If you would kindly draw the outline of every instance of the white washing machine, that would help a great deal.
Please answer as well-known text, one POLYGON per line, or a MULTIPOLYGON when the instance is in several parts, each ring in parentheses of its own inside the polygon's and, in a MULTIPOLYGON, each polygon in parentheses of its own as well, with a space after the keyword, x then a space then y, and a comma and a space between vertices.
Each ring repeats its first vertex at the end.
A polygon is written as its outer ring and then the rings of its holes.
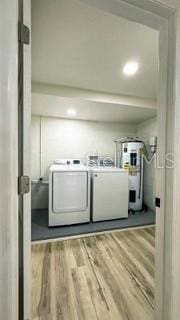
POLYGON ((91 215, 92 221, 100 221, 117 219, 124 218, 128 218, 128 196, 129 192, 128 179, 128 172, 123 169, 115 168, 99 167, 91 169, 91 215))
POLYGON ((54 164, 50 167, 49 176, 49 226, 71 225, 73 224, 89 222, 90 220, 90 175, 89 168, 81 163, 80 160, 72 159, 63 159, 61 160, 56 160, 54 164))

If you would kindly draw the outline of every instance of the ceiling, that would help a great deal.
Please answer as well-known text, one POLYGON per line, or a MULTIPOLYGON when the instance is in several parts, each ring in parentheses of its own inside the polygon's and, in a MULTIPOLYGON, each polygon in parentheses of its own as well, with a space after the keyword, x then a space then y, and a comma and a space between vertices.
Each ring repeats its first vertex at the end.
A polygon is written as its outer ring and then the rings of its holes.
MULTIPOLYGON (((142 25, 109 14, 87 5, 78 0, 32 0, 32 80, 38 82, 61 85, 119 94, 156 99, 157 95, 158 63, 158 32, 142 25), (134 76, 130 78, 123 75, 122 70, 125 63, 132 60, 138 61, 140 67, 138 73, 134 76)), ((142 108, 138 113, 143 116, 142 108)), ((111 109, 112 105, 105 109, 111 109)))
POLYGON ((124 106, 116 104, 96 102, 92 101, 86 101, 78 99, 70 98, 63 98, 58 96, 33 93, 32 96, 32 115, 40 115, 44 116, 61 118, 76 119, 96 121, 129 123, 137 124, 146 120, 150 118, 155 117, 157 113, 156 109, 148 109, 148 108, 124 106), (75 109, 77 113, 75 117, 69 117, 67 113, 68 109, 75 109))

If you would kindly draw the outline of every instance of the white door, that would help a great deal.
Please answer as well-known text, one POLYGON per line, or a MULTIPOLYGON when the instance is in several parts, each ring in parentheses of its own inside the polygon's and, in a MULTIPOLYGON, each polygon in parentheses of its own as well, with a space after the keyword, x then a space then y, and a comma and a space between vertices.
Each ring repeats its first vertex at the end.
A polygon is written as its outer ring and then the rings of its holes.
POLYGON ((102 173, 98 172, 93 174, 93 221, 99 221, 116 219, 123 218, 128 218, 128 175, 126 172, 105 173, 105 172, 102 173))
POLYGON ((87 207, 88 197, 87 199, 88 191, 88 177, 87 172, 54 172, 53 175, 53 212, 58 214, 67 212, 76 212, 85 211, 87 207))

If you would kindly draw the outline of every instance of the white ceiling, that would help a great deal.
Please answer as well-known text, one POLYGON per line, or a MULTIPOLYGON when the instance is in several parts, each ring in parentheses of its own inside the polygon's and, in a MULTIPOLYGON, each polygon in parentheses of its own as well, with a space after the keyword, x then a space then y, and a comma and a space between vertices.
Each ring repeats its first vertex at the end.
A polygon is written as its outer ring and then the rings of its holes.
POLYGON ((155 117, 157 113, 156 109, 151 109, 139 107, 124 106, 116 104, 96 102, 92 101, 86 101, 75 98, 63 98, 58 96, 41 94, 37 93, 32 93, 32 114, 52 117, 72 119, 79 119, 84 120, 116 122, 137 124, 146 120, 150 118, 155 117), (67 113, 68 109, 75 109, 78 114, 74 117, 69 117, 67 113))
MULTIPOLYGON (((158 61, 158 33, 154 30, 130 21, 108 14, 93 7, 88 6, 77 0, 32 0, 32 77, 33 81, 59 85, 63 85, 119 94, 150 98, 157 98, 158 61), (138 74, 131 78, 126 78, 122 73, 123 65, 130 60, 135 60, 139 63, 140 67, 138 74)), ((138 112, 142 115, 142 109, 138 112)))

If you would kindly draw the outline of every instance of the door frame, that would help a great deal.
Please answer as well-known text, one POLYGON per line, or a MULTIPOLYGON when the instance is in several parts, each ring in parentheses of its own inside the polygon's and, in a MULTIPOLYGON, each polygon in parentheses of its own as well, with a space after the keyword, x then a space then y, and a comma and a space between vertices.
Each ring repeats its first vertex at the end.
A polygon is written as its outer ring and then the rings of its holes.
MULTIPOLYGON (((24 176, 31 176, 31 34, 30 37, 30 43, 27 45, 23 45, 23 115, 22 113, 23 121, 22 127, 23 137, 23 150, 22 154, 23 158, 23 172, 22 172, 24 176)), ((23 282, 20 284, 24 293, 23 298, 24 307, 23 310, 23 320, 30 320, 31 318, 31 259, 31 189, 30 192, 23 195, 23 222, 22 226, 23 242, 23 261, 24 267, 23 278, 23 282)), ((31 0, 18 0, 22 2, 23 8, 23 22, 31 31, 31 0)))
MULTIPOLYGON (((178 195, 180 188, 178 178, 180 174, 180 151, 179 147, 180 135, 180 92, 179 88, 180 70, 180 15, 180 5, 177 0, 80 0, 90 5, 94 5, 100 9, 152 27, 160 32, 160 90, 159 103, 160 111, 158 115, 159 129, 159 139, 160 165, 164 166, 165 162, 163 155, 168 152, 174 153, 176 164, 175 169, 157 169, 158 180, 157 194, 161 199, 161 207, 157 211, 156 261, 156 295, 155 320, 178 320, 180 313, 179 295, 180 291, 180 270, 179 266, 180 256, 179 248, 180 238, 180 199, 178 195)), ((3 0, 0 5, 0 13, 1 33, 0 42, 2 50, 1 59, 0 77, 2 82, 0 112, 1 125, 0 132, 0 150, 3 157, 0 166, 1 179, 3 187, 0 196, 0 206, 1 210, 0 221, 0 231, 3 236, 0 245, 3 258, 0 264, 0 287, 4 289, 0 291, 1 304, 0 313, 3 319, 18 320, 18 195, 17 191, 18 163, 18 138, 17 134, 18 112, 18 92, 17 88, 18 80, 18 0, 3 0)), ((24 150, 25 171, 29 176, 30 168, 30 138, 31 132, 30 127, 31 107, 31 49, 29 45, 24 50, 24 125, 25 131, 24 150)), ((31 307, 30 299, 31 291, 31 259, 29 254, 24 264, 26 279, 24 306, 25 313, 24 320, 30 319, 31 307)), ((30 202, 30 193, 25 200, 24 221, 23 231, 24 235, 24 252, 29 252, 31 244, 30 239, 30 223, 31 219, 30 202)), ((24 22, 30 29, 31 25, 31 5, 30 0, 24 0, 24 22)))

